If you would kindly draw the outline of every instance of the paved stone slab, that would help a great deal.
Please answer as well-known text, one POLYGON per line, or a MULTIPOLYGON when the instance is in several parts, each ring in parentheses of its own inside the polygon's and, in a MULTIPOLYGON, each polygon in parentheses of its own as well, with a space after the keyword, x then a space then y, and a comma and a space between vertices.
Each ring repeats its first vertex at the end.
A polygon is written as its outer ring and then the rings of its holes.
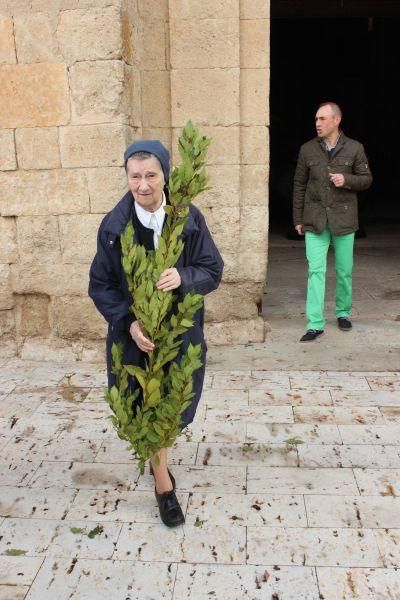
POLYGON ((207 407, 205 426, 209 421, 213 422, 240 421, 254 421, 262 423, 294 423, 293 411, 291 406, 254 406, 250 407, 243 407, 235 409, 215 407, 207 407))
POLYGON ((399 496, 400 496, 400 469, 381 469, 377 470, 373 469, 354 469, 354 473, 361 495, 399 496))
POLYGON ((400 424, 400 406, 398 407, 380 407, 380 411, 386 423, 396 423, 400 424))
POLYGON ((15 586, 27 586, 31 585, 37 573, 43 562, 43 558, 35 557, 13 556, 0 556, 0 585, 9 586, 9 594, 15 586))
POLYGON ((383 560, 385 567, 399 567, 400 559, 400 530, 396 529, 379 529, 374 532, 383 560))
POLYGON ((383 390, 396 391, 400 391, 400 376, 396 375, 389 376, 375 376, 367 378, 369 385, 372 390, 383 390))
POLYGON ((249 391, 249 402, 250 406, 264 405, 280 405, 303 406, 311 405, 312 406, 328 406, 332 404, 331 392, 320 390, 314 391, 302 391, 298 390, 292 391, 279 390, 275 389, 271 391, 250 388, 249 391))
POLYGON ((115 550, 114 558, 122 560, 127 559, 162 562, 191 562, 211 564, 215 563, 224 564, 244 564, 246 560, 246 529, 216 526, 201 523, 196 526, 187 525, 167 530, 163 524, 128 524, 123 525, 115 550))
POLYGON ((298 457, 296 447, 286 444, 237 444, 199 443, 196 465, 240 465, 261 464, 265 466, 298 466, 298 457))
POLYGON ((289 376, 283 372, 284 373, 272 373, 270 374, 266 371, 253 371, 253 373, 246 371, 230 371, 232 372, 217 373, 214 375, 212 389, 236 389, 234 390, 261 389, 267 390, 276 389, 290 389, 289 376))
POLYGON ((11 597, 14 600, 24 600, 29 590, 29 586, 15 585, 10 586, 10 585, 0 585, 0 600, 10 600, 11 597), (9 595, 12 594, 12 596, 9 595))
POLYGON ((336 527, 340 528, 344 527, 373 529, 378 528, 400 528, 400 498, 396 498, 389 496, 357 496, 307 495, 305 501, 308 522, 310 527, 336 527))
POLYGON ((330 446, 326 445, 317 445, 306 444, 297 446, 299 458, 299 463, 301 467, 333 467, 340 468, 344 467, 377 468, 400 468, 400 457, 399 453, 400 447, 391 446, 365 445, 334 445, 330 446))
POLYGON ((30 481, 33 475, 38 469, 40 462, 39 460, 33 461, 12 459, 0 458, 0 486, 17 485, 21 485, 26 486, 30 481))
POLYGON ((310 528, 312 529, 298 528, 248 527, 248 563, 257 564, 263 561, 280 565, 330 566, 378 567, 383 565, 377 544, 372 530, 365 530, 361 531, 348 529, 310 528))
MULTIPOLYGON (((66 516, 66 520, 112 521, 139 523, 151 523, 160 524, 160 519, 159 512, 157 503, 155 499, 154 491, 141 491, 91 490, 81 489, 76 496, 66 516)), ((185 513, 188 500, 188 493, 178 493, 177 496, 182 508, 185 513)))
POLYGON ((229 598, 229 600, 242 600, 246 598, 253 600, 264 600, 268 599, 281 600, 293 600, 293 590, 296 590, 296 600, 319 600, 318 587, 314 569, 305 567, 281 567, 262 565, 240 565, 236 566, 226 565, 213 565, 179 564, 174 591, 174 598, 179 599, 197 600, 201 598, 229 598))
POLYGON ((326 423, 347 424, 380 424, 384 423, 384 419, 381 413, 377 407, 353 407, 349 408, 345 407, 332 407, 328 408, 322 407, 302 407, 293 407, 294 418, 295 422, 304 423, 326 423))
POLYGON ((248 466, 248 480, 247 489, 248 493, 299 494, 333 494, 340 495, 357 494, 358 490, 354 476, 351 469, 329 469, 331 468, 318 469, 283 467, 263 467, 262 471, 260 467, 248 466))
POLYGON ((400 406, 400 395, 393 391, 362 391, 364 392, 340 391, 332 390, 331 393, 334 405, 351 406, 373 406, 371 407, 379 406, 400 406))
POLYGON ((1 455, 9 454, 17 459, 22 459, 29 455, 30 457, 40 461, 44 460, 51 461, 67 461, 92 462, 96 456, 100 449, 100 440, 92 440, 70 439, 67 445, 63 439, 55 438, 39 438, 21 437, 17 436, 12 439, 1 455))
MULTIPOLYGON (((176 486, 177 490, 184 492, 208 491, 212 492, 229 493, 235 493, 240 494, 245 492, 246 488, 246 468, 242 466, 229 467, 227 466, 193 466, 175 465, 173 473, 176 480, 176 486)), ((138 490, 154 490, 154 479, 146 471, 145 474, 140 476, 137 486, 138 490)))
MULTIPOLYGON (((137 468, 137 461, 133 452, 127 450, 129 444, 119 439, 114 439, 110 438, 103 442, 95 458, 95 462, 108 463, 128 463, 132 465, 133 469, 137 468)), ((187 464, 185 465, 195 464, 196 456, 198 447, 198 443, 194 442, 185 442, 175 444, 173 448, 168 449, 168 459, 170 464, 187 464)))
POLYGON ((81 600, 128 598, 130 595, 139 598, 148 600, 158 598, 171 600, 177 565, 164 563, 143 563, 131 561, 57 559, 47 558, 39 572, 27 596, 27 600, 69 600, 74 597, 81 600))
POLYGON ((38 408, 41 402, 40 394, 30 393, 32 392, 20 393, 11 392, 11 393, 3 397, 3 399, 0 398, 0 417, 4 417, 8 418, 15 417, 30 417, 38 408))
POLYGON ((14 549, 26 550, 28 556, 76 557, 102 559, 111 558, 114 551, 114 544, 117 540, 122 526, 117 523, 101 523, 102 530, 90 539, 87 534, 98 526, 98 523, 88 523, 80 521, 47 520, 33 519, 21 519, 9 518, 4 521, 0 528, 0 553, 4 554, 7 550, 14 549), (83 531, 74 533, 71 528, 83 531))
POLYGON ((340 434, 344 444, 355 444, 398 445, 400 438, 400 424, 376 426, 370 425, 366 426, 360 425, 339 425, 340 434))
POLYGON ((303 496, 259 494, 254 495, 197 493, 193 493, 189 498, 188 508, 186 515, 186 523, 192 525, 199 522, 203 522, 207 525, 219 525, 227 527, 232 525, 242 527, 264 525, 293 527, 291 526, 307 526, 303 496))
POLYGON ((366 378, 354 376, 350 377, 339 374, 336 376, 316 375, 310 375, 294 376, 290 378, 291 389, 294 390, 298 389, 317 390, 365 390, 369 391, 371 389, 366 378))
POLYGON ((322 595, 326 600, 337 600, 338 598, 368 600, 397 600, 400 596, 400 577, 398 569, 386 569, 382 568, 372 569, 363 569, 318 567, 317 569, 319 588, 322 595))
POLYGON ((40 466, 30 482, 30 486, 35 487, 45 487, 54 486, 81 489, 104 489, 113 488, 130 490, 135 489, 139 474, 138 470, 129 465, 123 464, 112 464, 86 463, 50 462, 44 461, 40 466))
POLYGON ((327 444, 341 444, 342 440, 337 425, 332 424, 328 425, 322 424, 268 424, 253 422, 247 423, 247 432, 246 441, 250 443, 252 442, 265 443, 282 443, 292 439, 296 439, 306 443, 327 444))
POLYGON ((239 422, 235 421, 215 422, 208 421, 206 425, 202 420, 197 420, 187 428, 185 429, 184 434, 188 441, 197 442, 231 442, 236 443, 245 442, 246 438, 246 423, 243 421, 239 422))
POLYGON ((249 391, 245 390, 226 390, 211 389, 203 391, 201 402, 205 404, 208 407, 215 406, 221 408, 227 408, 231 410, 235 410, 240 407, 248 406, 249 402, 249 391))
POLYGON ((88 369, 76 372, 69 376, 61 382, 70 386, 82 387, 83 388, 92 387, 96 387, 103 388, 107 387, 107 375, 105 370, 99 369, 88 369))
POLYGON ((71 422, 67 417, 63 418, 58 417, 58 418, 50 416, 51 417, 39 417, 34 419, 29 417, 19 418, 14 425, 11 421, 10 430, 12 425, 12 431, 15 436, 30 438, 48 439, 50 437, 57 437, 71 422))
POLYGON ((64 518, 77 493, 77 490, 51 487, 47 488, 35 488, 12 486, 0 488, 0 515, 6 517, 60 519, 64 518))

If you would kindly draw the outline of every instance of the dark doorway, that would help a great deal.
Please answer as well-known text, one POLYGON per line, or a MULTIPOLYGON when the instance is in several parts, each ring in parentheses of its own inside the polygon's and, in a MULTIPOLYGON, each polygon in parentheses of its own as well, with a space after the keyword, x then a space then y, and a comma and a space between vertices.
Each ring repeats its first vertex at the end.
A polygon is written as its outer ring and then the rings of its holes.
POLYGON ((292 225, 292 185, 297 156, 300 145, 315 136, 314 117, 318 103, 329 100, 336 101, 343 109, 342 128, 347 135, 364 143, 374 177, 374 185, 360 197, 360 225, 368 228, 368 224, 400 223, 400 202, 398 188, 398 175, 400 171, 399 140, 399 103, 397 94, 400 58, 400 3, 382 0, 358 2, 346 0, 326 0, 319 2, 312 0, 271 0, 271 54, 270 143, 270 229, 288 234, 292 225))

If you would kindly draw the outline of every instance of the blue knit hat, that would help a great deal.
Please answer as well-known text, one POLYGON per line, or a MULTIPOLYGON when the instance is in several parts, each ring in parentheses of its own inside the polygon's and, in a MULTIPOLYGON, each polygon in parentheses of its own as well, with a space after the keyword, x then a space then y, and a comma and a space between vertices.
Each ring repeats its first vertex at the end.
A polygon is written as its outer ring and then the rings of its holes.
POLYGON ((163 171, 166 184, 168 184, 169 179, 170 165, 169 151, 165 147, 159 140, 138 140, 133 143, 125 150, 124 159, 125 169, 128 160, 132 155, 138 152, 147 152, 157 157, 160 162, 163 171))

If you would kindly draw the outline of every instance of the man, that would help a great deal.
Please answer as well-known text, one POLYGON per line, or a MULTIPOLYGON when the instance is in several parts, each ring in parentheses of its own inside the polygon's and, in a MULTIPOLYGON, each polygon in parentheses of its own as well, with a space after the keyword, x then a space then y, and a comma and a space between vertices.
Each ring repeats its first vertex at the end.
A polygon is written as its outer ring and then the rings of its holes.
POLYGON ((300 235, 305 235, 307 260, 309 265, 306 309, 307 321, 307 330, 300 341, 304 342, 313 341, 324 333, 325 320, 323 315, 324 307, 327 252, 332 240, 335 250, 336 292, 336 303, 335 314, 338 326, 343 331, 350 331, 353 326, 349 318, 352 304, 352 278, 354 238, 358 225, 357 192, 368 189, 372 182, 372 177, 362 144, 345 136, 339 128, 342 114, 338 105, 333 102, 327 102, 320 105, 315 117, 317 136, 301 147, 294 178, 293 215, 295 228, 300 235))

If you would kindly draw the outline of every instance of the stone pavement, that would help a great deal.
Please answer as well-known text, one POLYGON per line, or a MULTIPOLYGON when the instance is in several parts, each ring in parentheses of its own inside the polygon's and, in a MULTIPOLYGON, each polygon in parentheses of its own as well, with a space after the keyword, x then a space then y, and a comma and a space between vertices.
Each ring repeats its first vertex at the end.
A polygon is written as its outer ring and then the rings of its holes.
POLYGON ((102 365, 30 363, 8 358, 0 363, 0 600, 59 600, 192 599, 335 600, 400 599, 400 372, 362 372, 235 370, 209 365, 204 395, 194 424, 188 428, 171 454, 180 499, 186 515, 186 525, 171 531, 160 523, 148 469, 141 477, 124 444, 118 440, 107 418, 108 408, 101 396, 105 380, 102 365))

